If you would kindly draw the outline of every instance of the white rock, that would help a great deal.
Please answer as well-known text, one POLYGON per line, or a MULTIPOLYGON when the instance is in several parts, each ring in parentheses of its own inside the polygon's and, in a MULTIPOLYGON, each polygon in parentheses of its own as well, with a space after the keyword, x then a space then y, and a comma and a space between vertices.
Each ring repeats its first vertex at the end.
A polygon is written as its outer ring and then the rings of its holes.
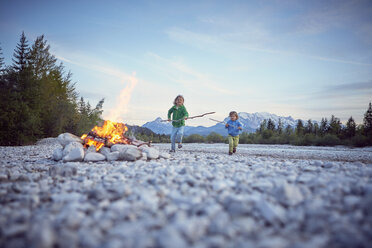
POLYGON ((142 155, 141 159, 143 160, 147 160, 147 153, 143 152, 142 151, 142 155))
POLYGON ((70 151, 68 154, 63 157, 63 161, 65 162, 82 161, 84 157, 84 150, 82 146, 80 147, 76 147, 71 150, 70 151))
POLYGON ((119 157, 120 152, 118 151, 114 151, 116 152, 112 152, 105 154, 106 156, 107 161, 116 161, 120 158, 119 157))
POLYGON ((159 150, 151 147, 141 147, 139 148, 143 151, 142 152, 146 153, 147 157, 147 159, 155 159, 159 158, 159 150))
POLYGON ((63 150, 63 157, 64 157, 68 154, 75 148, 79 148, 83 149, 83 145, 81 143, 75 142, 71 142, 65 146, 63 150))
POLYGON ((51 177, 60 176, 66 177, 70 177, 77 174, 77 166, 72 163, 68 163, 64 164, 58 164, 52 165, 49 169, 49 174, 51 177))
POLYGON ((100 153, 106 156, 108 154, 111 152, 111 149, 107 147, 101 147, 100 151, 99 149, 99 153, 100 153))
POLYGON ((84 160, 86 162, 94 162, 106 160, 106 157, 102 154, 94 152, 90 152, 85 155, 84 160))
POLYGON ((53 160, 58 161, 62 159, 63 155, 63 151, 61 147, 56 148, 53 152, 53 155, 52 156, 53 160))
POLYGON ((359 197, 351 195, 347 196, 345 196, 343 200, 346 206, 351 209, 358 205, 361 201, 359 197))
POLYGON ((139 149, 130 147, 131 148, 126 149, 125 151, 121 151, 119 155, 119 159, 121 160, 130 161, 134 161, 138 159, 142 156, 142 152, 139 149))
POLYGON ((256 207, 260 212, 267 222, 272 223, 272 224, 278 221, 279 221, 282 223, 284 223, 285 217, 285 211, 281 206, 277 205, 275 205, 267 201, 263 198, 259 201, 256 207))
POLYGON ((86 151, 86 153, 96 153, 96 147, 93 145, 91 145, 91 147, 90 145, 86 151))
POLYGON ((159 155, 160 158, 169 159, 171 157, 169 153, 165 152, 161 152, 159 155))
POLYGON ((70 143, 73 142, 77 142, 82 144, 83 142, 83 140, 79 137, 70 133, 62 133, 64 134, 60 134, 57 139, 58 139, 58 142, 64 147, 70 143))
POLYGON ((330 168, 334 166, 336 164, 332 162, 327 162, 323 164, 322 167, 325 168, 330 168))
POLYGON ((288 206, 294 206, 298 204, 304 200, 304 198, 299 188, 296 186, 292 184, 289 184, 285 182, 278 187, 276 194, 277 198, 283 205, 288 206))
POLYGON ((181 248, 186 247, 190 247, 184 239, 182 235, 177 230, 174 226, 167 226, 158 233, 156 239, 160 247, 169 248, 177 247, 181 248))
POLYGON ((28 230, 27 237, 28 235, 28 240, 32 243, 34 247, 38 247, 42 248, 53 247, 53 243, 55 242, 55 234, 53 229, 51 225, 47 220, 44 220, 40 222, 36 222, 32 223, 30 230, 28 230))
POLYGON ((116 144, 111 147, 111 152, 118 151, 120 152, 123 151, 127 150, 129 148, 137 148, 136 146, 124 144, 116 144))
POLYGON ((213 180, 212 185, 213 190, 218 192, 221 191, 227 187, 228 187, 227 183, 223 180, 216 180, 218 181, 214 181, 213 180))

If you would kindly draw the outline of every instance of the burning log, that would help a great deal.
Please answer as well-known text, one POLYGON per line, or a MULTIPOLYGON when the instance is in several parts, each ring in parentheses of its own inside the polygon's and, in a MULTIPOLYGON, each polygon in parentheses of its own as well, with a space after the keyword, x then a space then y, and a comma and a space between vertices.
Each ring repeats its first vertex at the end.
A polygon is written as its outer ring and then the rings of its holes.
POLYGON ((129 144, 134 145, 138 147, 145 145, 151 146, 151 141, 147 142, 140 141, 126 137, 124 134, 129 129, 125 124, 121 123, 112 122, 108 120, 106 120, 101 128, 96 126, 90 131, 86 134, 82 135, 81 138, 84 142, 84 147, 95 145, 97 151, 101 149, 104 146, 109 148, 115 144, 129 144))

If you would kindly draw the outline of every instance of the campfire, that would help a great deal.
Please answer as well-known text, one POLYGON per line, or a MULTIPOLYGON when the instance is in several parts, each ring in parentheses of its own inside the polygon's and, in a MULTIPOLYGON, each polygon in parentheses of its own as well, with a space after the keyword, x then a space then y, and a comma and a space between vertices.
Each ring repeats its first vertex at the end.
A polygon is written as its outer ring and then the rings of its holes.
POLYGON ((135 139, 129 138, 124 135, 128 130, 128 127, 123 123, 119 123, 110 121, 106 119, 102 127, 96 126, 87 134, 82 135, 81 138, 83 142, 84 147, 88 147, 93 145, 96 147, 96 151, 98 151, 104 146, 109 148, 115 144, 130 144, 138 146, 145 144, 151 147, 151 142, 142 142, 135 139))

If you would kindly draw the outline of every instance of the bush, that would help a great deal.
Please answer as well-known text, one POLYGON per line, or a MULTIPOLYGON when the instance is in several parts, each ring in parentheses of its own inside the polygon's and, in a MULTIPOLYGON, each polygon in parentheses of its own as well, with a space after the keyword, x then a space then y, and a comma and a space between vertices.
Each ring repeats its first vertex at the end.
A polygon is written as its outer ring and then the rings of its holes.
POLYGON ((186 143, 203 143, 205 142, 205 138, 202 136, 198 134, 193 134, 191 135, 190 135, 186 137, 184 137, 183 142, 186 143))
POLYGON ((333 146, 342 144, 341 140, 335 135, 330 134, 326 134, 325 136, 319 138, 317 141, 316 145, 321 146, 333 146))
POLYGON ((240 135, 239 139, 239 143, 244 144, 251 144, 255 143, 255 134, 251 133, 251 134, 246 133, 248 132, 244 132, 240 135))
POLYGON ((206 142, 211 143, 226 143, 226 141, 227 139, 221 135, 215 132, 210 133, 206 138, 205 137, 206 142))
POLYGON ((368 137, 358 134, 359 135, 354 136, 351 140, 351 144, 352 146, 361 147, 368 146, 369 144, 368 140, 369 141, 368 137))
POLYGON ((269 139, 273 136, 274 132, 271 130, 267 130, 267 129, 262 132, 262 137, 264 140, 268 140, 269 139))

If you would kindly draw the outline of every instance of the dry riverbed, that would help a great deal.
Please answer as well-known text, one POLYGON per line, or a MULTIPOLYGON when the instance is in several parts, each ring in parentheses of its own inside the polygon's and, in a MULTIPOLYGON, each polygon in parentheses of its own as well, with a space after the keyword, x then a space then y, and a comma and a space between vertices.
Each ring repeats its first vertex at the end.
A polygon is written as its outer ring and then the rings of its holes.
MULTIPOLYGON (((168 159, 103 162, 56 162, 51 159, 53 150, 60 145, 52 139, 47 139, 34 146, 14 147, 0 147, 0 247, 189 247, 343 247, 368 247, 372 241, 372 148, 320 147, 303 147, 264 145, 239 145, 237 153, 229 157, 226 144, 186 144, 168 159)), ((153 144, 162 152, 168 152, 171 144, 153 144)))

